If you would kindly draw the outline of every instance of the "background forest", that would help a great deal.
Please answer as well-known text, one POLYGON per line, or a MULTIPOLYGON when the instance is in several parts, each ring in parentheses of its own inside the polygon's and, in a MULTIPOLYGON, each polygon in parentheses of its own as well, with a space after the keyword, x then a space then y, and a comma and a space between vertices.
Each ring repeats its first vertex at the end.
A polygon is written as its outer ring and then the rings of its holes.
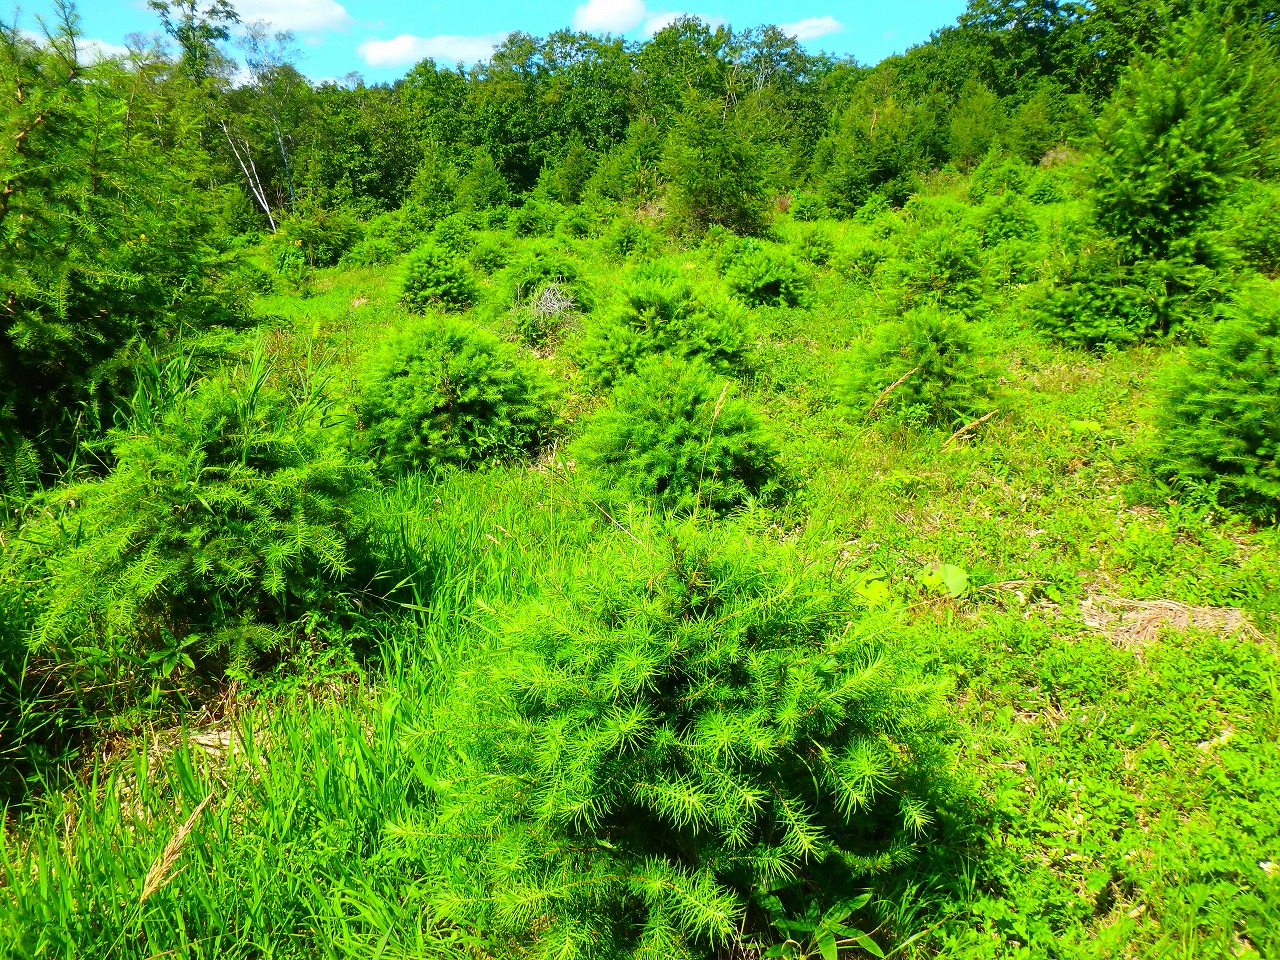
POLYGON ((1261 2, 980 0, 926 43, 873 66, 808 53, 776 27, 738 31, 681 18, 641 44, 571 32, 513 36, 469 71, 423 61, 389 87, 309 82, 289 36, 240 22, 230 0, 151 0, 159 32, 124 58, 90 60, 70 4, 39 38, 0 21, 0 955, 8 957, 1280 957, 1280 22, 1261 2))

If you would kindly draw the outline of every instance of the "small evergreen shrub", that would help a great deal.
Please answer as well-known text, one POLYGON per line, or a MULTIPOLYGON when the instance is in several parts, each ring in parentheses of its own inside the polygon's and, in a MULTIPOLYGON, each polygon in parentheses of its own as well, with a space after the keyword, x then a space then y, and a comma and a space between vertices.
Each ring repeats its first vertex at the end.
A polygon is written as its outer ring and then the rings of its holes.
POLYGON ((635 370, 642 358, 662 353, 688 358, 699 358, 724 375, 740 368, 744 361, 749 320, 743 307, 727 298, 696 292, 679 270, 660 262, 636 268, 622 278, 619 294, 611 307, 590 318, 576 352, 585 376, 596 385, 608 386, 635 370))
POLYGON ((344 210, 332 211, 314 208, 305 210, 281 223, 280 228, 270 239, 273 244, 285 247, 294 246, 300 250, 309 267, 328 267, 337 264, 343 255, 360 240, 363 232, 361 225, 354 215, 344 210))
POLYGON ((469 260, 475 269, 486 274, 493 274, 506 266, 510 253, 510 242, 501 237, 490 234, 485 234, 476 241, 469 254, 469 260))
POLYGON ((815 224, 803 224, 797 233, 794 245, 797 253, 802 260, 820 266, 826 265, 830 261, 834 251, 834 241, 830 230, 815 224))
POLYGON ((874 283, 881 267, 892 257, 893 248, 890 244, 874 239, 856 238, 842 245, 833 255, 832 264, 837 272, 862 286, 869 286, 874 283))
POLYGON ((590 417, 572 453, 608 498, 618 502, 652 500, 671 510, 703 505, 711 509, 727 509, 758 493, 775 472, 773 446, 755 413, 747 403, 730 395, 731 383, 719 377, 704 362, 661 355, 639 361, 634 374, 621 381, 615 389, 611 405, 590 417))
POLYGON ((973 419, 990 400, 989 379, 968 326, 962 318, 931 306, 908 311, 899 321, 879 326, 874 339, 853 350, 843 383, 844 399, 855 416, 889 416, 912 426, 952 427, 973 419))
POLYGON ((555 233, 565 208, 559 205, 533 199, 529 199, 521 206, 511 210, 507 219, 508 226, 517 236, 526 237, 538 236, 547 237, 555 233))
POLYGON ((1211 268, 1186 260, 1133 260, 1127 247, 1113 240, 1093 238, 1069 255, 1051 280, 1035 310, 1036 324, 1065 343, 1094 348, 1126 346, 1199 323, 1207 312, 1218 283, 1211 268))
POLYGON ((993 199, 979 211, 978 228, 984 246, 993 247, 1009 241, 1025 241, 1035 239, 1039 233, 1039 228, 1028 204, 1016 195, 1003 194, 993 199))
POLYGON ((826 202, 819 194, 805 191, 798 191, 791 196, 788 212, 796 220, 800 222, 808 222, 832 218, 833 214, 826 202))
POLYGON ((1020 158, 1007 156, 998 150, 992 150, 975 168, 969 182, 968 189, 969 196, 976 201, 981 202, 996 196, 1018 195, 1023 193, 1032 179, 1033 170, 1020 158))
POLYGON ((28 638, 34 665, 58 699, 90 710, 121 710, 193 680, 215 678, 228 668, 247 669, 260 656, 287 652, 305 620, 341 607, 361 526, 357 497, 373 482, 367 467, 350 460, 336 445, 330 403, 317 376, 287 385, 259 346, 248 363, 203 380, 192 376, 159 393, 144 382, 135 396, 128 422, 110 435, 108 449, 114 468, 102 478, 60 487, 36 499, 17 546, 36 613, 28 638))
POLYGON ((507 613, 503 648, 512 652, 466 678, 448 717, 480 715, 486 735, 457 754, 484 757, 437 777, 438 824, 423 825, 453 840, 425 850, 424 867, 444 903, 459 896, 483 914, 468 919, 543 956, 562 956, 580 945, 593 957, 711 957, 717 946, 771 935, 763 901, 777 889, 797 915, 814 898, 837 899, 869 874, 908 862, 946 798, 950 734, 941 684, 925 675, 896 633, 874 618, 849 616, 858 604, 853 591, 785 546, 760 547, 733 531, 713 533, 685 526, 660 545, 649 539, 631 550, 613 543, 536 600, 507 613))
POLYGON ((621 216, 614 220, 601 239, 601 246, 611 258, 621 261, 644 258, 655 254, 661 249, 662 241, 657 231, 633 217, 621 216))
POLYGON ((430 240, 458 256, 464 256, 471 248, 475 241, 475 230, 479 224, 479 219, 474 213, 464 212, 457 212, 444 217, 433 225, 430 235, 430 240))
POLYGON ((392 262, 420 242, 420 234, 416 226, 402 210, 380 213, 365 224, 362 238, 343 254, 341 262, 360 265, 378 265, 392 262))
POLYGON ((971 230, 953 225, 944 226, 914 227, 899 238, 899 256, 890 260, 885 267, 889 282, 897 288, 899 306, 903 311, 919 306, 932 306, 968 314, 976 308, 982 298, 984 265, 978 236, 971 230))
POLYGON ((1164 395, 1157 423, 1161 472, 1184 482, 1214 489, 1223 503, 1265 521, 1280 520, 1280 287, 1273 283, 1241 294, 1233 305, 1221 308, 1222 320, 1208 332, 1208 345, 1193 350, 1165 376, 1164 395))
POLYGON ((499 283, 499 299, 501 304, 508 307, 517 307, 535 297, 548 284, 553 283, 570 292, 579 303, 589 303, 588 289, 581 278, 581 268, 572 257, 547 243, 535 243, 521 248, 509 257, 508 263, 499 283))
POLYGON ((1266 183, 1252 182, 1246 195, 1242 195, 1226 207, 1226 231, 1228 239, 1249 266, 1270 277, 1280 276, 1280 185, 1266 183))
POLYGON ((755 241, 745 241, 740 244, 724 271, 725 280, 731 290, 750 304, 800 306, 806 303, 810 279, 794 259, 782 249, 755 241))
POLYGON ((436 243, 426 243, 410 254, 404 266, 401 281, 401 299, 410 310, 421 313, 434 307, 457 310, 470 306, 476 298, 476 285, 467 265, 448 249, 436 243))
POLYGON ((1063 175, 1053 169, 1037 169, 1028 182, 1025 192, 1026 199, 1033 204, 1044 205, 1063 202, 1069 199, 1070 194, 1064 181, 1063 175))
POLYGON ((538 449, 549 437, 554 424, 550 384, 534 360, 524 355, 519 348, 474 325, 453 319, 420 321, 394 338, 374 362, 360 405, 364 444, 384 470, 431 469, 449 465, 473 466, 528 454, 538 449))

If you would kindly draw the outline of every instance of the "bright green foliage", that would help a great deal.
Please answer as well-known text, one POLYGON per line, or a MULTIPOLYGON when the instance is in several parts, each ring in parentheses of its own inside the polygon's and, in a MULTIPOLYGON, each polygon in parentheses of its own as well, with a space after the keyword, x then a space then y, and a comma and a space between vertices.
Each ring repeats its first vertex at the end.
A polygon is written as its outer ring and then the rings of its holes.
POLYGON ((401 210, 379 214, 364 225, 361 238, 342 254, 342 262, 363 265, 373 265, 390 263, 419 243, 420 234, 410 216, 401 210))
POLYGON ((968 193, 973 200, 982 201, 994 196, 1004 194, 1022 194, 1033 176, 1032 169, 1020 158, 1007 156, 998 149, 992 149, 973 170, 968 183, 968 193))
POLYGON ((473 303, 477 292, 474 280, 467 264, 447 248, 432 241, 416 249, 406 260, 401 277, 401 299, 409 309, 421 313, 434 308, 462 310, 473 303))
POLYGON ((819 143, 814 156, 814 179, 823 198, 832 208, 844 214, 851 214, 877 193, 900 205, 914 192, 919 180, 919 174, 940 151, 937 119, 929 105, 911 102, 890 94, 882 99, 869 90, 844 111, 835 130, 819 143))
POLYGON ((137 341, 165 334, 180 325, 233 320, 233 310, 214 296, 208 243, 212 232, 207 191, 197 187, 207 160, 195 139, 195 120, 156 94, 149 66, 128 70, 107 60, 90 67, 80 63, 74 9, 42 47, 0 20, 0 280, 0 446, 38 438, 47 471, 49 446, 64 454, 76 432, 109 419, 111 404, 129 392, 128 355, 137 341))
POLYGON ((511 256, 498 285, 500 303, 505 306, 518 306, 533 299, 550 284, 555 284, 569 292, 578 303, 590 303, 589 291, 581 278, 581 268, 575 259, 549 243, 542 242, 524 246, 511 256))
POLYGON ((502 206, 510 199, 510 187, 491 155, 483 150, 477 150, 474 154, 469 168, 458 182, 457 189, 458 206, 465 210, 485 210, 502 206))
POLYGON ((1260 518, 1274 520, 1280 516, 1280 299, 1280 290, 1273 284, 1244 292, 1232 306, 1222 308, 1222 320, 1208 331, 1208 345, 1194 349, 1167 374, 1163 404, 1157 426, 1162 472, 1215 491, 1224 503, 1260 518))
POLYGON ((749 404, 731 395, 732 381, 718 378, 704 362, 659 355, 638 362, 635 373, 618 383, 610 405, 590 417, 573 449, 575 457, 613 500, 620 501, 654 500, 669 510, 703 505, 712 509, 730 508, 760 491, 776 471, 772 442, 749 404))
POLYGON ((589 318, 577 350, 582 370, 593 383, 608 387, 635 370, 642 359, 660 353, 703 361, 720 374, 728 374, 740 368, 744 361, 749 322, 746 310, 727 298, 695 290, 679 270, 664 263, 652 263, 634 269, 623 277, 614 304, 589 318))
POLYGON ((796 236, 795 247, 798 254, 805 261, 820 266, 826 265, 830 260, 834 252, 834 241, 830 230, 821 225, 807 223, 802 225, 796 236))
POLYGON ((806 302, 810 278, 792 256, 781 248, 748 239, 735 245, 724 271, 725 280, 730 289, 748 303, 759 305, 801 306, 806 302))
POLYGON ((1271 277, 1280 276, 1280 184, 1249 183, 1248 190, 1225 209, 1225 233, 1248 265, 1271 277))
POLYGON ((1132 344, 1198 319, 1209 297, 1215 292, 1215 278, 1209 268, 1185 260, 1133 261, 1124 247, 1106 239, 1093 238, 1059 264, 1041 303, 1037 305, 1036 320, 1041 327, 1067 343, 1093 347, 1132 344))
POLYGON ((671 129, 664 158, 664 169, 668 182, 668 204, 671 215, 682 228, 701 234, 710 225, 720 225, 742 233, 755 233, 763 227, 768 217, 768 190, 760 145, 753 142, 753 132, 740 123, 735 111, 720 102, 691 97, 681 117, 671 129))
POLYGON ((421 321, 395 335, 375 361, 361 401, 360 414, 364 427, 363 440, 384 470, 429 469, 453 464, 472 466, 522 455, 534 451, 548 439, 554 421, 549 383, 534 361, 513 345, 480 328, 459 320, 421 321))
POLYGON ((633 217, 621 216, 614 220, 601 239, 601 245, 610 256, 622 261, 634 259, 641 259, 654 254, 661 248, 662 238, 652 227, 633 217))
POLYGON ((591 309, 592 298, 576 261, 550 243, 539 243, 522 249, 511 258, 497 283, 497 309, 511 311, 511 318, 521 336, 529 345, 540 348, 558 340, 572 319, 582 310, 591 309))
POLYGON ((508 225, 517 236, 550 236, 554 234, 565 209, 558 204, 531 199, 518 208, 512 209, 508 217, 508 225))
POLYGON ((126 703, 157 692, 184 675, 216 676, 231 665, 242 669, 259 654, 287 649, 303 619, 332 607, 352 566, 351 547, 357 532, 356 497, 371 481, 366 467, 350 462, 332 442, 335 431, 323 380, 314 375, 286 384, 259 348, 248 362, 208 379, 197 379, 194 368, 180 357, 140 384, 128 423, 110 434, 109 451, 115 466, 104 478, 65 486, 35 500, 17 546, 27 588, 38 610, 29 638, 30 651, 50 687, 90 708, 126 703))
POLYGON ((476 243, 469 252, 469 259, 475 269, 485 274, 491 274, 503 268, 507 263, 510 252, 510 245, 505 239, 490 234, 486 234, 477 239, 476 243))
POLYGON ((907 312, 901 320, 879 326, 873 339, 853 350, 843 388, 845 400, 855 416, 891 416, 913 425, 956 426, 989 409, 989 376, 980 357, 969 325, 961 318, 928 306, 907 312))
POLYGON ((1205 15, 1162 54, 1147 59, 1127 75, 1099 125, 1099 151, 1094 165, 1093 193, 1098 221, 1105 232, 1131 247, 1137 256, 1158 259, 1182 258, 1201 259, 1199 227, 1231 187, 1242 166, 1247 143, 1239 118, 1239 97, 1243 78, 1237 74, 1229 41, 1215 18, 1205 15))
POLYGON ((954 223, 939 226, 917 225, 899 237, 898 256, 889 260, 885 268, 891 282, 897 288, 900 305, 904 310, 923 305, 968 313, 975 309, 982 297, 984 264, 978 235, 966 226, 954 223))
POLYGON ((928 829, 947 760, 939 684, 922 676, 894 634, 873 621, 850 622, 851 591, 787 548, 755 545, 731 529, 713 533, 685 526, 661 546, 648 539, 624 552, 611 548, 555 586, 548 599, 516 609, 505 632, 510 654, 466 686, 500 691, 497 710, 511 711, 484 739, 493 774, 442 775, 439 822, 454 835, 493 838, 460 843, 451 851, 476 877, 486 919, 506 937, 534 939, 533 955, 702 957, 761 922, 746 911, 768 891, 801 881, 821 889, 904 860, 928 829))
POLYGON ((994 147, 998 147, 1001 134, 1007 123, 999 98, 981 82, 971 79, 961 88, 956 104, 951 113, 948 125, 950 157, 966 167, 972 167, 994 147))
POLYGON ((279 229, 270 239, 270 245, 296 246, 305 258, 308 265, 314 267, 331 267, 361 239, 360 223, 350 214, 342 211, 333 212, 313 207, 281 221, 279 229))

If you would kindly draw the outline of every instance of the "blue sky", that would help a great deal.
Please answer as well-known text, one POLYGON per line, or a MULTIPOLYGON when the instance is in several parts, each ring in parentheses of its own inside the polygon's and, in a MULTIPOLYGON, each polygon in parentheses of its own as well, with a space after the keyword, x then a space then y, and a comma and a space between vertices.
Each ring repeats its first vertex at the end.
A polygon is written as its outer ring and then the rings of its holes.
MULTIPOLYGON (((298 66, 316 81, 342 77, 355 70, 370 82, 394 80, 423 57, 431 56, 443 64, 480 60, 511 30, 543 35, 565 26, 641 40, 681 13, 740 29, 774 22, 796 37, 810 50, 854 55, 860 62, 872 63, 926 39, 933 30, 953 22, 966 6, 964 0, 659 0, 545 0, 541 3, 520 3, 513 0, 478 0, 445 2, 414 0, 234 0, 243 21, 264 20, 275 28, 295 32, 302 59, 298 66)), ((143 0, 82 0, 78 5, 84 34, 108 54, 120 48, 129 34, 155 32, 159 22, 143 0)), ((17 14, 21 27, 35 30, 37 16, 51 12, 50 0, 27 0, 17 14)), ((3 18, 12 20, 12 9, 3 18)))

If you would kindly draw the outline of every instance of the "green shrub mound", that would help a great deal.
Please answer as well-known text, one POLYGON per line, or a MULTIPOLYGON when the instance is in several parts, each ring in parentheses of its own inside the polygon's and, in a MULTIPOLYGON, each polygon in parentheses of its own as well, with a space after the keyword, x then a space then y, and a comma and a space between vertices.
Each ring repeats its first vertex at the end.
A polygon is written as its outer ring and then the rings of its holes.
POLYGON ((640 361, 634 374, 617 384, 610 406, 591 416, 572 453, 609 499, 617 502, 651 500, 670 510, 702 505, 712 509, 728 509, 760 491, 776 472, 773 446, 758 417, 746 402, 731 396, 732 383, 718 377, 705 363, 661 355, 640 361))
POLYGON ((1161 471, 1186 483, 1207 486, 1215 491, 1222 502, 1256 518, 1275 521, 1280 511, 1280 286, 1273 284, 1243 293, 1233 305, 1222 308, 1222 320, 1209 331, 1209 345, 1194 350, 1166 376, 1163 404, 1157 421, 1161 471))
POLYGON ((367 468, 349 460, 335 445, 329 402, 305 384, 285 384, 259 349, 248 363, 205 380, 169 380, 162 391, 140 386, 130 421, 110 435, 107 449, 114 468, 104 478, 65 486, 35 500, 17 547, 27 591, 37 611, 28 637, 32 659, 61 694, 92 710, 107 703, 117 710, 186 676, 216 676, 229 667, 245 669, 257 655, 287 651, 303 620, 333 608, 352 569, 352 549, 359 532, 358 495, 373 482, 367 468))
POLYGON ((448 771, 439 778, 439 829, 454 838, 435 867, 467 863, 472 921, 529 947, 533 956, 702 957, 731 942, 770 935, 760 905, 778 887, 798 901, 851 889, 855 878, 906 861, 934 819, 948 761, 941 686, 925 677, 880 623, 849 618, 855 600, 845 586, 806 564, 790 549, 754 547, 732 531, 713 533, 684 528, 664 546, 644 544, 575 569, 547 599, 518 608, 510 618, 503 648, 512 651, 465 688, 499 692, 485 712, 487 768, 448 771))
POLYGON ((881 326, 872 340, 852 350, 843 385, 844 399, 854 416, 893 417, 909 425, 950 427, 972 420, 990 400, 990 376, 980 357, 973 334, 964 318, 929 307, 912 310, 898 321, 881 326))
POLYGON ((796 260, 783 250, 754 240, 747 240, 738 242, 724 270, 724 277, 729 288, 748 303, 759 305, 783 305, 792 307, 805 305, 809 287, 809 278, 796 260))
POLYGON ((436 308, 459 310, 470 306, 476 299, 477 289, 468 265, 447 248, 430 241, 412 252, 406 260, 401 277, 401 300, 409 309, 420 313, 436 308))
POLYGON ((590 382, 607 387, 634 371, 643 358, 661 353, 687 358, 699 358, 722 374, 740 369, 744 364, 749 320, 745 309, 727 298, 696 291, 678 269, 662 263, 653 263, 634 269, 623 278, 614 306, 589 318, 576 349, 581 368, 590 382))
POLYGON ((522 456, 538 449, 549 437, 554 421, 551 385, 535 361, 513 345, 470 323, 450 319, 419 322, 395 338, 375 361, 360 404, 364 443, 384 470, 431 469, 449 465, 471 466, 522 456))
POLYGON ((817 266, 824 266, 830 261, 835 251, 835 243, 830 229, 818 224, 805 223, 797 230, 794 245, 797 253, 801 259, 817 266))
POLYGON ((1249 266, 1270 277, 1280 276, 1280 184, 1266 184, 1253 182, 1246 193, 1242 191, 1235 202, 1225 206, 1226 234, 1232 245, 1249 266))
POLYGON ((897 293, 897 304, 903 312, 918 307, 932 307, 972 314, 981 303, 984 291, 984 260, 978 235, 965 223, 932 216, 921 217, 896 240, 897 255, 886 262, 885 275, 897 293))
POLYGON ((1050 279, 1034 309, 1035 323, 1049 334, 1069 344, 1097 348, 1131 345, 1198 323, 1206 313, 1216 284, 1209 268, 1184 260, 1133 260, 1123 246, 1106 238, 1091 238, 1063 262, 1050 279))

